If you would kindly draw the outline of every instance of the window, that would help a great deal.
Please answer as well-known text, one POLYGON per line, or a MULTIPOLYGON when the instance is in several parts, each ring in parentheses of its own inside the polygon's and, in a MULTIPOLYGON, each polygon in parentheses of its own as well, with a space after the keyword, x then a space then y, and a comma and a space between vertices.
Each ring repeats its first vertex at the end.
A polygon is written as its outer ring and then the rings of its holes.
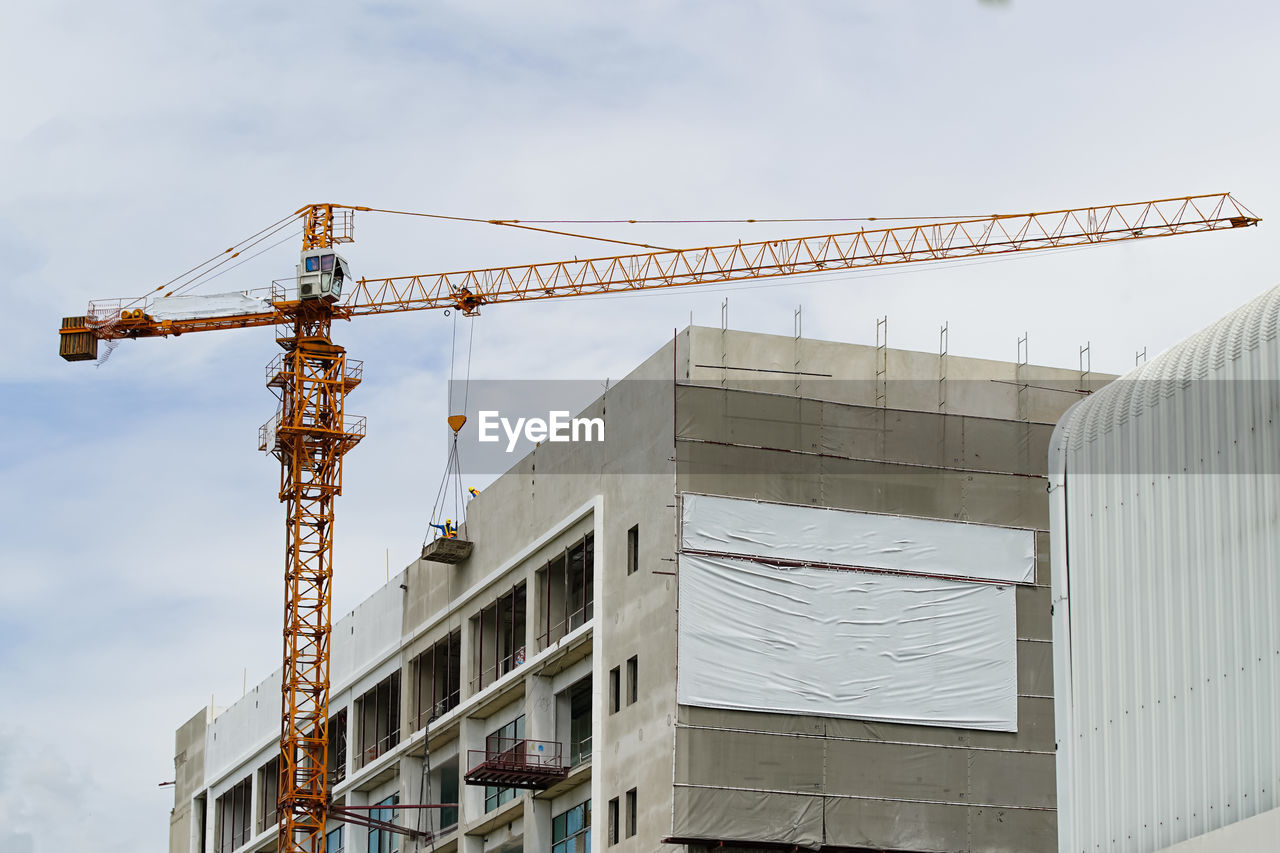
POLYGON ((620 668, 614 667, 609 674, 610 706, 610 714, 617 713, 620 709, 621 705, 620 698, 620 668))
POLYGON ((627 574, 630 575, 634 573, 638 570, 639 562, 639 531, 638 524, 630 528, 627 533, 627 574))
POLYGON ((347 760, 347 709, 343 708, 329 720, 328 733, 328 762, 327 771, 332 786, 345 779, 347 760))
POLYGON ((593 535, 588 534, 549 562, 539 573, 541 588, 538 604, 542 629, 539 639, 539 648, 547 648, 591 619, 593 615, 594 581, 594 552, 593 535))
POLYGON ((589 853, 591 846, 590 800, 588 800, 554 817, 552 823, 552 853, 589 853))
MULTIPOLYGON (((459 770, 457 761, 453 761, 442 766, 439 772, 439 803, 457 803, 459 798, 459 770)), ((455 826, 458 822, 458 809, 455 807, 436 810, 439 815, 439 825, 442 830, 455 826)))
POLYGON ((526 584, 521 582, 498 598, 471 620, 474 641, 476 677, 472 681, 473 692, 478 692, 523 663, 525 658, 526 604, 526 584))
POLYGON ((570 767, 575 766, 590 758, 592 751, 592 696, 592 682, 589 676, 570 688, 570 716, 569 739, 570 767))
POLYGON ((620 839, 619 832, 619 802, 618 798, 612 798, 608 804, 608 845, 613 845, 620 839))
POLYGON ((196 837, 200 839, 199 846, 199 853, 204 853, 207 849, 204 841, 207 837, 208 825, 207 827, 208 820, 207 797, 202 793, 193 800, 193 806, 195 810, 197 818, 198 835, 196 837))
POLYGON ((460 700, 460 670, 461 630, 455 630, 417 657, 412 663, 415 682, 415 728, 423 728, 432 720, 443 715, 458 705, 460 700))
MULTIPOLYGON (((524 750, 525 716, 521 716, 490 734, 486 739, 486 752, 489 757, 512 750, 524 750)), ((485 792, 485 811, 488 812, 515 798, 517 791, 513 788, 500 788, 486 785, 485 792)))
POLYGON ((250 802, 252 783, 251 777, 246 777, 217 799, 215 805, 216 836, 215 841, 215 853, 229 853, 247 842, 250 836, 250 802))
POLYGON ((631 837, 635 835, 637 830, 637 789, 633 788, 628 791, 625 796, 626 822, 626 837, 631 837))
POLYGON ((357 700, 356 711, 358 728, 357 739, 359 750, 357 757, 357 767, 363 767, 396 746, 399 742, 400 728, 400 673, 399 669, 357 700))
MULTIPOLYGON (((368 853, 399 853, 399 833, 383 829, 370 829, 368 836, 368 853)), ((398 816, 398 809, 394 808, 399 804, 399 796, 397 792, 375 804, 381 808, 372 809, 369 813, 372 819, 395 823, 398 816)))
POLYGON ((278 819, 278 797, 280 778, 280 757, 276 756, 258 770, 257 792, 258 812, 257 831, 262 832, 274 825, 278 819))
POLYGON ((325 849, 327 853, 343 853, 344 849, 344 827, 340 826, 328 832, 326 836, 325 849))
POLYGON ((637 699, 638 687, 638 656, 633 656, 627 660, 626 665, 627 684, 626 693, 626 704, 630 705, 635 703, 637 699))

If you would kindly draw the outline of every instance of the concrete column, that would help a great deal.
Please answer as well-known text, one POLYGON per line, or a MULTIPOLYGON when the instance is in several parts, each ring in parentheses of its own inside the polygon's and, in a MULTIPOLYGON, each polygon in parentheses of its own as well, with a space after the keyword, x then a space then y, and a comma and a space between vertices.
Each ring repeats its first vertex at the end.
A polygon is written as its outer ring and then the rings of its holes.
MULTIPOLYGON (((466 751, 472 749, 483 749, 485 739, 484 720, 465 716, 460 722, 458 744, 460 769, 462 774, 466 774, 470 760, 466 751)), ((459 827, 462 831, 470 824, 482 818, 484 814, 484 787, 462 784, 459 790, 459 827)), ((459 853, 483 853, 483 838, 460 834, 458 848, 459 853)), ((466 641, 468 631, 464 631, 463 652, 468 648, 466 641)))
MULTIPOLYGON (((404 804, 420 804, 426 802, 424 792, 420 789, 421 781, 421 771, 423 762, 415 756, 405 755, 398 760, 398 771, 400 802, 404 804)), ((417 828, 421 811, 407 809, 400 812, 400 819, 401 825, 412 828, 417 828)))
POLYGON ((412 713, 416 713, 411 700, 416 692, 416 687, 407 656, 402 645, 399 655, 400 687, 398 708, 399 720, 400 742, 407 741, 414 730, 412 713))
MULTIPOLYGON (((542 741, 557 741, 555 697, 552 692, 552 679, 548 677, 531 675, 525 679, 526 698, 525 702, 526 724, 526 737, 531 740, 542 741)), ((531 851, 548 851, 552 848, 550 802, 530 797, 526 799, 525 811, 524 848, 531 851)), ((562 761, 567 762, 567 754, 562 753, 562 761)))
POLYGON ((526 699, 525 704, 526 719, 525 730, 527 739, 542 741, 556 741, 556 726, 555 701, 552 692, 552 678, 531 674, 525 680, 526 699))
POLYGON ((460 618, 460 700, 466 700, 472 693, 470 685, 476 674, 474 670, 474 650, 470 618, 460 618))
POLYGON ((552 825, 551 804, 549 800, 535 798, 531 796, 526 798, 526 803, 524 813, 524 832, 523 849, 529 851, 550 851, 552 847, 552 825))

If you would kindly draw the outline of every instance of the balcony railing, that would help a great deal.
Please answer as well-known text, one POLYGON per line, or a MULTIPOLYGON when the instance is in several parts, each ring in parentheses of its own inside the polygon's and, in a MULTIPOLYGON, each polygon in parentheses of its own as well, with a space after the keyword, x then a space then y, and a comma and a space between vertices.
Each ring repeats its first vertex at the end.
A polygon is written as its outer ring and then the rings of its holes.
POLYGON ((526 649, 523 645, 511 653, 500 658, 495 664, 483 669, 469 681, 472 693, 478 692, 525 663, 526 659, 526 649))
POLYGON ((570 767, 574 767, 590 759, 592 752, 592 737, 588 735, 581 739, 570 743, 570 767))
POLYGON ((538 642, 539 650, 544 650, 583 625, 592 618, 592 602, 587 602, 581 607, 567 614, 559 621, 549 625, 547 629, 538 636, 538 642))
POLYGON ((399 745, 399 731, 398 729, 363 747, 356 755, 357 770, 371 763, 387 752, 399 745))
POLYGON ((418 729, 429 725, 434 720, 445 715, 460 703, 460 691, 455 689, 444 698, 432 703, 425 704, 417 714, 415 722, 418 729))
POLYGON ((468 763, 470 767, 464 778, 467 784, 529 789, 545 789, 566 777, 569 772, 563 760, 561 743, 555 742, 490 737, 487 750, 468 750, 468 763))

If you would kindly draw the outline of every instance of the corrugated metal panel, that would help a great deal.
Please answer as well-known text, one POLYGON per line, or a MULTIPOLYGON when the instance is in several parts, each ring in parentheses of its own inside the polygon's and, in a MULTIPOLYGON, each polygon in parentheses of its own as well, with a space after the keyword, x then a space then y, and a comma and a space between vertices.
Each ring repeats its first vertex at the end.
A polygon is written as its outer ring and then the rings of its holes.
POLYGON ((1064 851, 1154 851, 1278 806, 1280 781, 1280 519, 1280 342, 1280 292, 1276 288, 1074 407, 1059 424, 1051 451, 1055 686, 1057 709, 1060 849, 1064 851))

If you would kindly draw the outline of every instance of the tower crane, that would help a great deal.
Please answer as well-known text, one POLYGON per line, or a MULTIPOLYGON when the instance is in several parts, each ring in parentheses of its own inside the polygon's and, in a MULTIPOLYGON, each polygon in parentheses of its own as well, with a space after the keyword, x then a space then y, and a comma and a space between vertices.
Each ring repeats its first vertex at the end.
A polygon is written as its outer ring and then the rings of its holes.
MULTIPOLYGON (((1012 215, 1002 215, 685 249, 658 249, 626 255, 401 277, 353 279, 349 264, 334 248, 353 239, 353 214, 375 208, 328 203, 308 205, 293 213, 303 224, 303 241, 293 292, 276 287, 266 301, 240 296, 195 305, 189 297, 167 295, 92 301, 85 314, 62 319, 59 354, 68 361, 96 360, 99 342, 273 325, 282 351, 267 367, 267 384, 280 400, 277 413, 260 431, 259 447, 280 459, 279 498, 286 508, 284 659, 280 742, 279 853, 324 853, 326 818, 351 819, 331 804, 327 771, 332 559, 335 499, 342 493, 343 457, 365 436, 365 420, 346 413, 345 397, 362 381, 363 367, 330 338, 333 320, 448 307, 473 316, 488 304, 735 282, 809 273, 989 256, 1248 227, 1260 221, 1228 193, 1012 215)), ((487 220, 495 224, 519 226, 517 220, 487 220)))

